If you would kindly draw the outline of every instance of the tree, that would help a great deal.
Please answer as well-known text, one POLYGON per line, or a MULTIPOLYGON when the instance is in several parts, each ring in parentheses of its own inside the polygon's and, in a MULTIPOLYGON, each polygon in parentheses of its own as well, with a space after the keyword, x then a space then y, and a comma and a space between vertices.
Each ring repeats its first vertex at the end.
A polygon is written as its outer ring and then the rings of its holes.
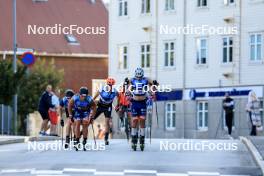
POLYGON ((26 74, 26 67, 19 63, 17 65, 17 71, 14 75, 12 64, 12 60, 6 59, 8 60, 0 60, 0 104, 9 105, 13 104, 12 103, 12 99, 13 95, 15 95, 18 89, 18 88, 21 84, 23 79, 25 78, 26 74))
POLYGON ((38 107, 39 99, 42 93, 45 89, 48 84, 50 84, 55 88, 59 86, 63 81, 63 79, 64 75, 63 70, 57 70, 56 68, 53 60, 47 64, 45 60, 37 60, 35 64, 34 64, 32 68, 28 69, 27 76, 23 78, 22 83, 19 89, 18 96, 18 113, 20 122, 20 126, 19 131, 23 134, 27 133, 26 132, 26 127, 24 121, 25 123, 26 118, 29 113, 32 113, 38 109, 38 107))

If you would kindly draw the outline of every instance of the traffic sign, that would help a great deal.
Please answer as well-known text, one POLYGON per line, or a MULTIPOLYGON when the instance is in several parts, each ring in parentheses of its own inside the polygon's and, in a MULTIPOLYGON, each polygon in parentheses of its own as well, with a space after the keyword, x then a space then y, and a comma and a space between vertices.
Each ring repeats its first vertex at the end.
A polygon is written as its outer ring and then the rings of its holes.
POLYGON ((27 66, 30 66, 34 64, 36 59, 33 53, 31 52, 27 52, 23 53, 23 54, 21 58, 22 63, 27 66))

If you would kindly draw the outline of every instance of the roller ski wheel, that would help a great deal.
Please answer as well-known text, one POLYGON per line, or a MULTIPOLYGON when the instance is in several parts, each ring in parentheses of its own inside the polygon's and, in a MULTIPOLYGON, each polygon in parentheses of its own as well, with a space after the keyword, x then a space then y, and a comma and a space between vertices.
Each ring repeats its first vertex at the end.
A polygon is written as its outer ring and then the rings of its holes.
POLYGON ((79 151, 80 147, 80 143, 79 143, 74 146, 74 147, 76 151, 79 151))
POLYGON ((144 144, 140 144, 140 150, 143 151, 144 151, 145 145, 144 144))
POLYGON ((67 149, 69 148, 69 143, 65 143, 64 148, 67 149))
POLYGON ((134 152, 135 151, 137 150, 137 145, 136 144, 132 144, 132 146, 131 146, 134 152))

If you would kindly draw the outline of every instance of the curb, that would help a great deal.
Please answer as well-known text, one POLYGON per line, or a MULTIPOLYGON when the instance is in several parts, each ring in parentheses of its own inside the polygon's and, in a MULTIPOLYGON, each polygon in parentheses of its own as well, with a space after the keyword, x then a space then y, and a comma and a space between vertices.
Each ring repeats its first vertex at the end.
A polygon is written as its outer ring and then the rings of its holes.
POLYGON ((250 140, 245 137, 241 137, 243 136, 239 137, 241 141, 245 144, 253 157, 253 158, 257 164, 260 168, 262 172, 262 175, 264 175, 264 161, 262 157, 254 145, 250 140))
POLYGON ((25 143, 31 141, 31 142, 34 141, 50 141, 57 140, 61 140, 61 137, 51 137, 48 136, 44 137, 26 137, 15 139, 9 139, 2 141, 0 141, 0 145, 14 144, 17 143, 25 143))

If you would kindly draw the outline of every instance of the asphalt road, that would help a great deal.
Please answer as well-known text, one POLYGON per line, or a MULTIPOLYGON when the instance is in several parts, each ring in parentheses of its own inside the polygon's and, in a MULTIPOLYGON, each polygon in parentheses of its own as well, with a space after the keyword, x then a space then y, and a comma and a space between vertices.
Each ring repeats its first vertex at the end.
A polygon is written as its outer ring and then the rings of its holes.
MULTIPOLYGON (((0 170, 1 175, 64 175, 142 175, 179 176, 198 175, 202 176, 211 175, 245 175, 252 175, 257 176, 261 175, 261 171, 256 165, 247 148, 238 140, 212 140, 208 141, 196 140, 191 141, 178 139, 163 140, 155 139, 150 146, 148 139, 145 152, 138 151, 133 152, 126 140, 114 140, 110 141, 110 146, 104 147, 102 141, 97 141, 98 147, 92 148, 98 150, 80 151, 76 152, 75 150, 68 151, 60 150, 61 142, 41 142, 35 143, 12 144, 0 146, 0 170), (187 143, 193 145, 204 143, 212 145, 221 144, 225 146, 230 146, 224 151, 206 147, 197 149, 191 148, 186 148, 187 143), (165 150, 167 146, 170 146, 169 151, 165 150), (35 151, 34 147, 39 147, 35 151), (184 149, 183 144, 186 144, 184 149), (181 142, 182 146, 179 145, 181 142)), ((94 144, 90 140, 90 145, 94 144)))

